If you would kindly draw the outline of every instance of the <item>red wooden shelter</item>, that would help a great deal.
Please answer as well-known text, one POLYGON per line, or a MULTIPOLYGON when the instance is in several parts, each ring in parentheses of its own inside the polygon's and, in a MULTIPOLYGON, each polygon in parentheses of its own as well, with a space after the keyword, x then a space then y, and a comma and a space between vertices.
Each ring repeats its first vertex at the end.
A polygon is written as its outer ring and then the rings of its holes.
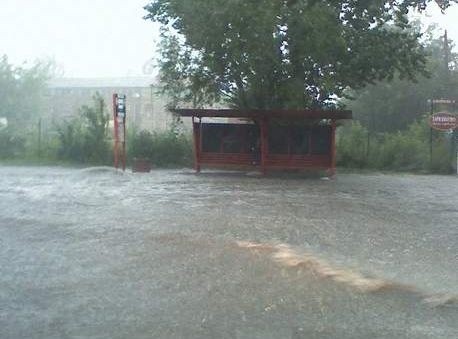
POLYGON ((335 175, 336 161, 335 138, 336 124, 337 120, 352 118, 352 112, 343 110, 243 110, 221 109, 174 109, 175 113, 183 117, 191 117, 193 122, 193 131, 195 155, 195 168, 198 173, 202 166, 211 167, 231 166, 238 167, 253 167, 258 168, 264 173, 269 170, 304 169, 327 170, 330 176, 335 175))

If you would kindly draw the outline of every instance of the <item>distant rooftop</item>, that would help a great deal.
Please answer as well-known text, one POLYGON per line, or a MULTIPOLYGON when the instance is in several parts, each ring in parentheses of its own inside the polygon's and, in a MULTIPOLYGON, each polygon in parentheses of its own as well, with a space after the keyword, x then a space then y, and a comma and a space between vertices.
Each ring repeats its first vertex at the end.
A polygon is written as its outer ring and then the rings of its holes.
POLYGON ((106 78, 60 78, 50 79, 48 82, 48 87, 51 88, 139 88, 150 87, 151 84, 157 84, 157 77, 108 77, 106 78))

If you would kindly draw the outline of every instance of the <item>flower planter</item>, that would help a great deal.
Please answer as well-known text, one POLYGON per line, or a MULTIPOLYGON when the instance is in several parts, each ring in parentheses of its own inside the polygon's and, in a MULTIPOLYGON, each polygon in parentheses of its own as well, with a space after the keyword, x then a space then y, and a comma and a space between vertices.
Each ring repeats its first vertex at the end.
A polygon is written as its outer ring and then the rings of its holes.
POLYGON ((132 171, 135 172, 143 173, 147 173, 151 171, 152 167, 150 160, 145 158, 134 158, 133 160, 132 171))

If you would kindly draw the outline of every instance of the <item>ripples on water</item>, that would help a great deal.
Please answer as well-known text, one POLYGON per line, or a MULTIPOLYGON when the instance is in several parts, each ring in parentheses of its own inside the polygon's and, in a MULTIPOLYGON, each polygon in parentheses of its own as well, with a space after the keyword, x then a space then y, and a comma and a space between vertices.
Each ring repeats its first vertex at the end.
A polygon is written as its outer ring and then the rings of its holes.
POLYGON ((8 167, 0 167, 0 206, 2 218, 23 221, 39 221, 60 227, 97 234, 117 230, 145 231, 153 233, 178 232, 192 236, 203 234, 232 241, 282 242, 310 250, 334 261, 406 283, 415 283, 429 290, 455 290, 458 270, 456 259, 456 221, 458 217, 458 186, 456 177, 400 175, 340 175, 336 181, 325 181, 314 178, 262 177, 230 172, 210 172, 195 176, 191 170, 156 171, 146 174, 133 174, 129 171, 124 172, 108 167, 95 167, 82 169, 8 167))

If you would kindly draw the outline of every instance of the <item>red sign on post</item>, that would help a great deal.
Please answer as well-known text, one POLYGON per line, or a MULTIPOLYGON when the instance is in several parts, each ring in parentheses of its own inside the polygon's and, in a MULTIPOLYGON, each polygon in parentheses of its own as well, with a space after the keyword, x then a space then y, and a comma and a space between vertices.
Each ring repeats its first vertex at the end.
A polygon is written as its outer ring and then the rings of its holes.
POLYGON ((458 120, 456 116, 456 115, 446 112, 440 112, 432 115, 430 119, 430 126, 434 129, 441 131, 448 131, 456 129, 458 125, 458 120))

